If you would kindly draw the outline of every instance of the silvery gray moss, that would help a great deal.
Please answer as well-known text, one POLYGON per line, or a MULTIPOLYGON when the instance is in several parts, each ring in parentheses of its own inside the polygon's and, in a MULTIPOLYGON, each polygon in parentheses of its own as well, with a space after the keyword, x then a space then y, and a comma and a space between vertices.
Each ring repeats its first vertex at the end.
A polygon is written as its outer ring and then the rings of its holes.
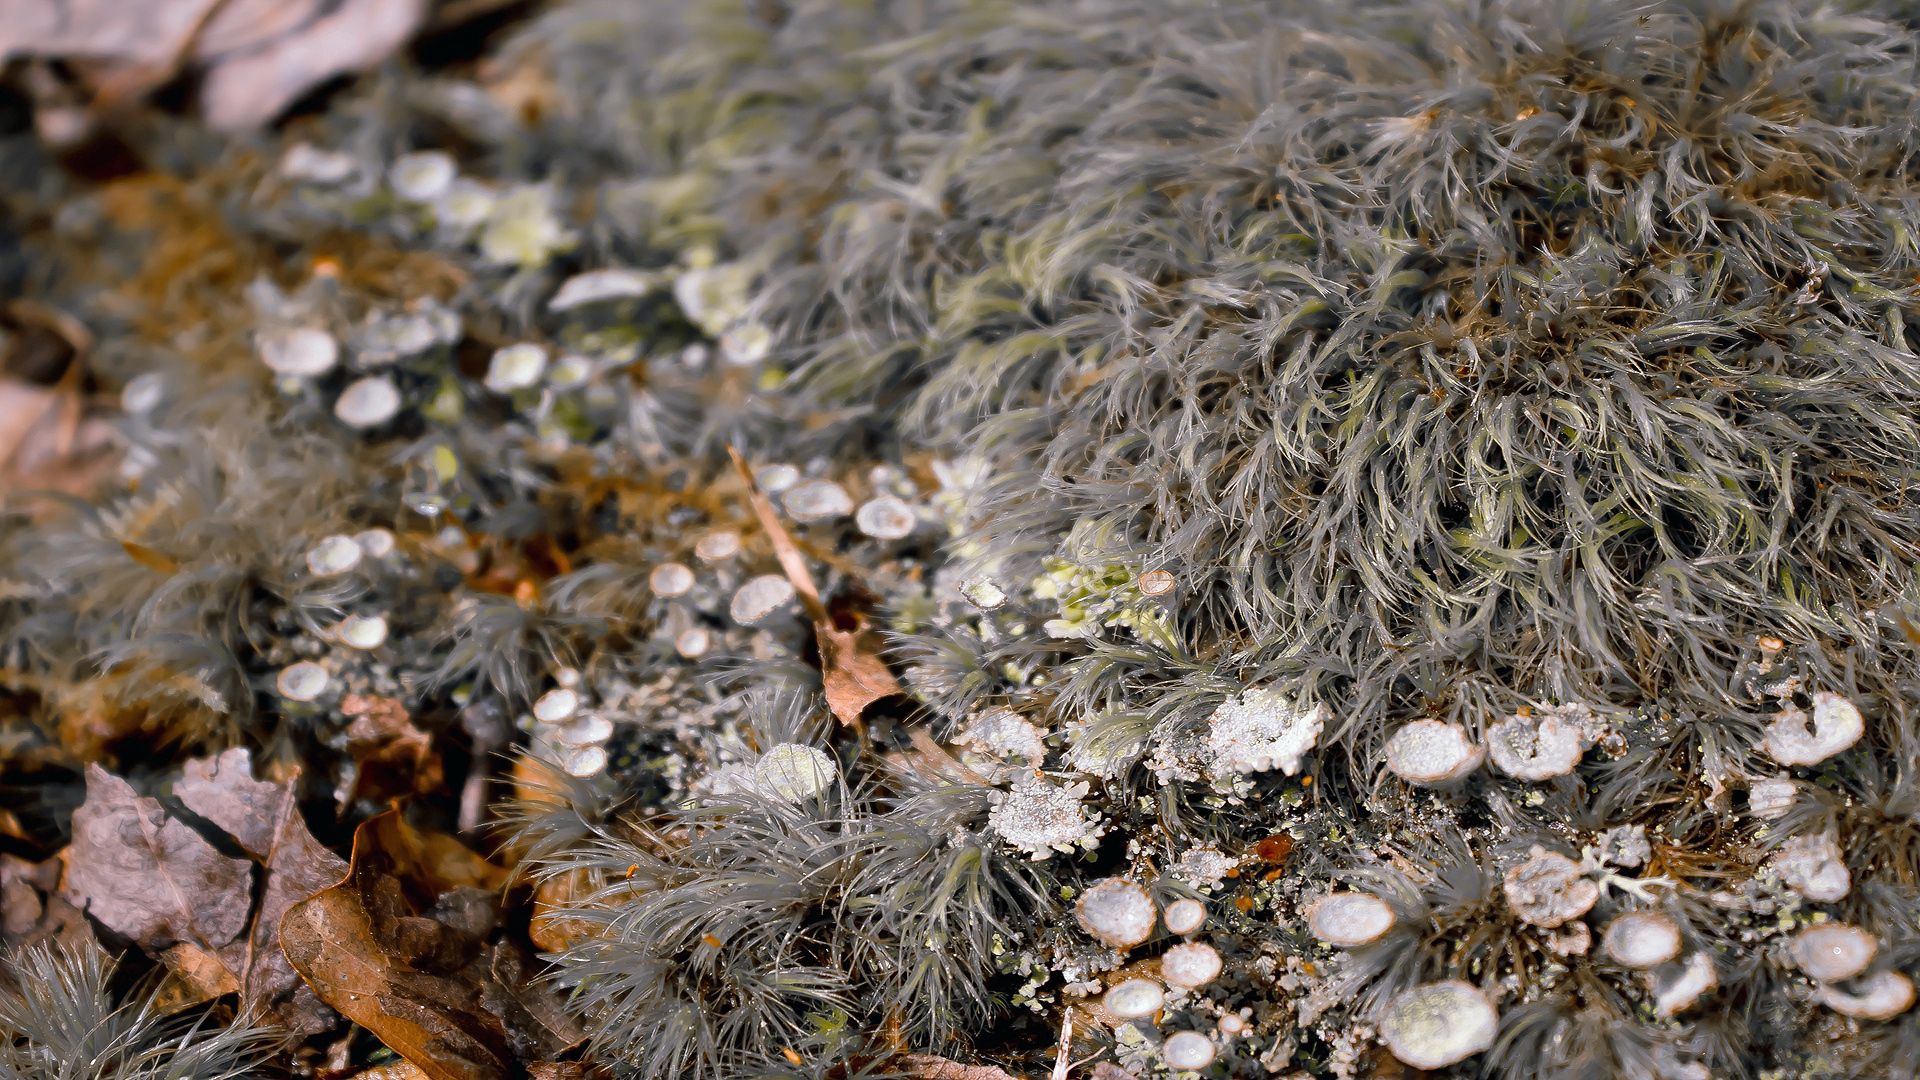
MULTIPOLYGON (((507 809, 508 837, 556 907, 554 969, 593 1035, 589 1053, 621 1076, 928 1075, 923 1053, 1043 1075, 1361 1076, 1402 1062, 1444 1075, 1669 1080, 1906 1075, 1920 1062, 1920 730, 1916 572, 1920 297, 1920 24, 1899 4, 1527 3, 620 3, 580 0, 545 13, 501 50, 546 77, 534 124, 460 83, 392 80, 336 103, 230 211, 275 242, 338 229, 449 261, 466 277, 433 297, 388 295, 335 274, 250 291, 250 349, 212 372, 163 358, 145 396, 128 391, 129 494, 7 527, 6 665, 42 709, 114 705, 182 744, 344 745, 349 695, 395 697, 436 732, 485 752, 514 741, 551 767, 507 809), (740 445, 836 605, 872 608, 908 694, 846 729, 825 713, 808 625, 768 578, 780 569, 723 456, 740 445), (1874 942, 1857 968, 1808 960, 1803 930, 1841 925, 1874 942), (1314 927, 1326 896, 1354 893, 1364 925, 1314 927), (316 552, 328 536, 352 537, 362 555, 336 574, 316 552), (339 628, 379 617, 388 636, 367 650, 339 628)), ((89 228, 78 197, 60 227, 89 228)))

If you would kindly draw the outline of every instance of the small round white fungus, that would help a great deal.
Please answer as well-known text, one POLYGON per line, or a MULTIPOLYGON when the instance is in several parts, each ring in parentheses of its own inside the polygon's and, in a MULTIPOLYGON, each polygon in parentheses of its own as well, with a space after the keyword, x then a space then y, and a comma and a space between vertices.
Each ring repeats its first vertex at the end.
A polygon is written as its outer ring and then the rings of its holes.
POLYGON ((1183 935, 1195 932, 1204 924, 1207 916, 1206 906, 1201 901, 1189 898, 1182 898, 1171 903, 1164 909, 1163 920, 1171 933, 1183 935))
POLYGON ((561 723, 574 715, 580 704, 579 696, 576 691, 562 686, 545 692, 533 704, 533 713, 536 719, 543 723, 551 724, 561 723))
POLYGON ((388 171, 388 185, 400 198, 413 202, 424 203, 436 200, 449 190, 458 170, 451 156, 441 151, 424 151, 405 154, 396 159, 388 171))
POLYGON ((575 689, 579 686, 582 676, 579 670, 571 666, 560 666, 552 673, 556 685, 564 688, 575 689))
POLYGON ((1856 926, 1843 923, 1823 923, 1808 927, 1796 935, 1789 947, 1790 955, 1801 971, 1820 982, 1838 982, 1856 977, 1871 964, 1878 950, 1878 941, 1872 934, 1856 926))
POLYGON ((789 605, 795 599, 796 591, 790 581, 782 575, 768 574, 750 579, 736 591, 731 601, 729 611, 734 621, 744 626, 757 624, 789 605))
POLYGON ((820 796, 832 786, 838 775, 837 765, 832 757, 817 748, 798 743, 782 743, 768 750, 754 766, 755 780, 765 790, 783 800, 795 803, 820 796))
POLYGON ((1913 982, 1901 972, 1882 970, 1860 978, 1847 987, 1824 984, 1816 988, 1816 996, 1820 1002, 1836 1012, 1854 1019, 1877 1021, 1887 1020, 1906 1012, 1915 1002, 1915 988, 1913 982))
POLYGON ((818 523, 845 516, 853 511, 854 506, 850 497, 840 485, 829 480, 814 479, 801 482, 783 494, 782 502, 790 516, 801 523, 818 523))
POLYGON ((684 595, 692 589, 695 583, 695 577, 691 569, 679 562, 666 562, 655 566, 649 575, 649 587, 659 597, 676 597, 684 595))
POLYGON ((1421 1069, 1437 1069, 1456 1064, 1491 1047, 1498 1029, 1498 1015, 1493 1005, 1481 991, 1464 981, 1446 980, 1417 986, 1393 998, 1379 1027, 1392 1055, 1404 1064, 1421 1069))
POLYGON ((1656 1014, 1661 1017, 1670 1017, 1689 1010, 1703 996, 1718 986, 1717 973, 1710 957, 1705 952, 1695 952, 1683 961, 1664 965, 1649 974, 1650 988, 1653 994, 1656 1014))
POLYGON ((1170 1035, 1162 1046, 1162 1057, 1169 1068, 1182 1071, 1196 1071, 1208 1067, 1214 1060, 1217 1054, 1216 1046, 1210 1037, 1200 1032, 1182 1031, 1170 1035))
POLYGON ((1614 919, 1605 930, 1601 946, 1609 958, 1625 967, 1641 970, 1654 968, 1673 959, 1680 952, 1681 938, 1679 927, 1669 916, 1656 912, 1630 912, 1614 919))
POLYGON ((912 533, 917 524, 917 518, 912 507, 902 499, 889 495, 882 495, 869 500, 860 506, 856 514, 856 525, 863 534, 874 539, 889 540, 901 539, 912 533))
POLYGON ((360 379, 348 385, 336 400, 333 412, 341 422, 358 429, 373 428, 385 423, 400 411, 401 399, 397 386, 383 375, 360 379))
POLYGON ((1845 697, 1828 692, 1813 693, 1811 718, 1805 710, 1794 707, 1785 708, 1765 731, 1762 746, 1770 756, 1783 765, 1814 765, 1844 751, 1857 742, 1865 732, 1863 718, 1857 707, 1845 697))
POLYGON ((1569 858, 1535 845, 1527 859, 1507 872, 1503 884, 1504 894, 1510 906, 1523 921, 1531 925, 1549 929, 1585 915, 1599 899, 1599 886, 1586 877, 1580 865, 1569 858))
POLYGON ((590 744, 573 748, 563 756, 560 763, 565 771, 571 776, 578 778, 585 778, 598 775, 604 771, 609 761, 609 754, 603 746, 596 744, 590 744))
POLYGON ((774 341, 771 331, 762 324, 749 322, 736 325, 723 332, 719 342, 722 354, 728 363, 738 366, 748 366, 762 361, 771 353, 774 341))
POLYGON ((994 610, 1004 605, 1008 598, 1004 590, 989 579, 977 578, 962 583, 958 590, 963 597, 976 608, 985 611, 994 610))
POLYGON ((549 729, 549 736, 554 742, 571 747, 606 743, 613 733, 613 722, 606 717, 595 713, 580 714, 572 719, 549 729))
POLYGON ((263 334, 258 343, 259 356, 268 368, 279 375, 300 378, 312 377, 324 374, 336 366, 340 352, 337 340, 326 331, 312 327, 301 327, 263 334))
POLYGON ((646 295, 662 283, 658 275, 628 268, 610 267, 577 274, 567 279, 547 303, 549 311, 564 311, 590 304, 611 300, 636 298, 646 295))
POLYGON ((1132 881, 1122 878, 1109 878, 1095 884, 1082 893, 1076 905, 1076 916, 1081 927, 1102 943, 1118 949, 1128 949, 1145 941, 1151 936, 1156 918, 1154 906, 1145 889, 1132 881))
POLYGON ((1843 852, 1830 834, 1795 837, 1782 846, 1774 864, 1777 873, 1788 886, 1808 900, 1825 903, 1843 899, 1850 892, 1851 878, 1843 852))
POLYGON ((360 546, 366 556, 377 559, 385 558, 395 550, 396 538, 390 530, 376 527, 355 534, 354 539, 360 546))
POLYGON ((675 639, 675 650, 681 657, 688 659, 698 659, 710 651, 712 643, 712 633, 703 627, 693 627, 680 632, 675 639))
POLYGON ((1325 944, 1349 948, 1368 944, 1379 939, 1395 926, 1397 919, 1391 907, 1379 897, 1363 892, 1333 893, 1316 902, 1308 911, 1308 928, 1314 937, 1325 944))
POLYGON ((1749 789, 1749 811, 1756 817, 1766 820, 1773 820, 1785 815, 1791 808, 1797 797, 1798 788, 1796 782, 1786 776, 1756 781, 1749 789))
POLYGON ((390 629, 387 620, 381 615, 352 615, 342 620, 336 629, 337 638, 349 647, 361 650, 373 650, 385 643, 390 629))
POLYGON ((167 384, 165 375, 159 372, 146 372, 129 380, 123 387, 120 397, 121 409, 129 415, 141 415, 157 407, 166 395, 167 384))
POLYGON ((1198 941, 1171 947, 1161 958, 1161 976, 1170 985, 1187 989, 1194 989, 1207 984, 1219 976, 1223 966, 1222 958, 1212 946, 1198 941))
POLYGON ((1513 715, 1493 726, 1487 733, 1488 749, 1494 764, 1506 774, 1527 781, 1542 781, 1570 774, 1577 765, 1587 746, 1586 734, 1577 722, 1556 711, 1537 710, 1528 715, 1513 715))
POLYGON ((1422 786, 1443 786, 1457 782, 1477 769, 1484 757, 1484 750, 1473 743, 1464 726, 1433 720, 1416 720, 1401 727, 1389 740, 1385 748, 1386 764, 1391 772, 1410 783, 1422 786))
POLYGON ((503 394, 537 385, 546 369, 549 355, 544 347, 533 343, 519 343, 498 349, 492 356, 483 382, 488 390, 503 394))
POLYGON ((773 463, 761 467, 754 472, 756 484, 767 494, 779 494, 793 487, 802 478, 799 469, 788 463, 773 463))
POLYGON ((325 667, 310 661, 301 661, 288 666, 278 673, 275 684, 279 695, 289 700, 300 702, 310 702, 319 698, 325 691, 330 681, 330 675, 325 667))
POLYGON ((307 552, 305 561, 310 572, 317 577, 332 577, 348 573, 358 566, 363 556, 363 549, 352 537, 336 534, 324 538, 307 552))
POLYGON ((694 550, 697 558, 704 562, 715 563, 730 559, 741 550, 742 543, 740 535, 735 531, 728 529, 711 530, 703 535, 696 541, 694 550))
POLYGON ((1135 584, 1142 595, 1151 598, 1163 596, 1172 592, 1177 583, 1173 573, 1164 569, 1157 569, 1140 574, 1135 584))
POLYGON ((1114 1016, 1121 1019, 1139 1019, 1153 1016, 1161 1007, 1165 999, 1164 991, 1158 983, 1145 978, 1133 978, 1117 983, 1106 992, 1102 1000, 1103 1007, 1114 1016))

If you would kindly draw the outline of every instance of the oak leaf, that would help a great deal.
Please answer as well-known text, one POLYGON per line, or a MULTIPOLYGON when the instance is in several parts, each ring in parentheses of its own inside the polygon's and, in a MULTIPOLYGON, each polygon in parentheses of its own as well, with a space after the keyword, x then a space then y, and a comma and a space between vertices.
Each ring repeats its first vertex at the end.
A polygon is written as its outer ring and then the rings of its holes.
POLYGON ((73 840, 67 854, 63 888, 69 899, 113 932, 140 944, 206 998, 238 990, 246 958, 245 934, 251 910, 252 864, 223 854, 191 827, 169 816, 156 799, 139 796, 127 782, 94 764, 86 771, 86 801, 72 815, 73 840))
POLYGON ((490 1080, 514 1075, 515 1061, 508 1027, 481 999, 492 976, 484 940, 487 926, 451 925, 438 917, 451 897, 501 886, 506 874, 448 838, 420 833, 396 811, 389 811, 366 821, 356 830, 347 878, 292 907, 281 924, 281 943, 288 959, 321 999, 373 1033, 432 1080, 490 1080))
POLYGON ((248 751, 236 747, 214 759, 189 762, 173 791, 186 807, 231 835, 248 856, 264 867, 265 881, 247 944, 246 962, 239 982, 243 1004, 274 1013, 287 1027, 305 1033, 326 1029, 331 1016, 293 970, 279 947, 278 928, 290 906, 340 880, 348 864, 313 838, 299 812, 295 795, 295 782, 273 783, 253 779, 248 751))

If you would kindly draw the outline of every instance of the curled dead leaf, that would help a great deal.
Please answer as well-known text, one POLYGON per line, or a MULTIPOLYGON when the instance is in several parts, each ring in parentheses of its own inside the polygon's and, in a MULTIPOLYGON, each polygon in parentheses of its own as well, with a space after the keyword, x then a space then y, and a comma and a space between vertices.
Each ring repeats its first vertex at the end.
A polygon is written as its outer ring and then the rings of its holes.
POLYGON ((474 894, 498 891, 506 873, 448 837, 416 831, 396 810, 371 818, 356 830, 347 878, 292 907, 282 922, 281 943, 288 960, 321 999, 373 1033, 432 1080, 487 1080, 514 1075, 515 1055, 507 1024, 482 1001, 493 980, 485 940, 493 921, 473 911, 474 894))
POLYGON ((86 774, 86 801, 72 815, 73 840, 67 854, 63 889, 70 900, 109 929, 159 957, 203 999, 239 989, 247 955, 246 931, 251 908, 252 866, 246 859, 227 857, 189 826, 169 816, 155 798, 139 796, 126 781, 90 764, 86 774))
POLYGON ((824 603, 797 545, 754 480, 753 475, 736 448, 728 448, 733 462, 745 485, 749 501, 769 540, 784 574, 788 577, 814 627, 822 665, 823 689, 830 709, 842 725, 858 725, 866 708, 880 699, 902 693, 902 687, 881 658, 883 644, 861 613, 850 610, 834 613, 824 603))

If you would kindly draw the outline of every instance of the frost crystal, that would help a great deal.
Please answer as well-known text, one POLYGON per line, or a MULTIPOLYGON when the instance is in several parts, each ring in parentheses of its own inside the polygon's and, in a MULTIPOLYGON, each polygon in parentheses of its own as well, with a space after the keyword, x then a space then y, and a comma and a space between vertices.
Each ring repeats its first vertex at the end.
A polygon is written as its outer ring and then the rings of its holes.
POLYGON ((1305 708, 1282 690, 1265 687, 1250 689, 1218 706, 1209 717, 1208 743, 1212 752, 1213 770, 1217 775, 1254 773, 1279 768, 1288 776, 1298 773, 1304 755, 1314 747, 1328 715, 1324 704, 1305 708))
POLYGON ((1098 837, 1104 830, 1081 804, 1090 791, 1090 784, 1084 781, 1068 786, 1062 786, 1035 777, 1025 777, 1001 797, 989 814, 989 827, 1011 845, 1025 852, 1034 860, 1047 859, 1057 852, 1071 852, 1098 837))

